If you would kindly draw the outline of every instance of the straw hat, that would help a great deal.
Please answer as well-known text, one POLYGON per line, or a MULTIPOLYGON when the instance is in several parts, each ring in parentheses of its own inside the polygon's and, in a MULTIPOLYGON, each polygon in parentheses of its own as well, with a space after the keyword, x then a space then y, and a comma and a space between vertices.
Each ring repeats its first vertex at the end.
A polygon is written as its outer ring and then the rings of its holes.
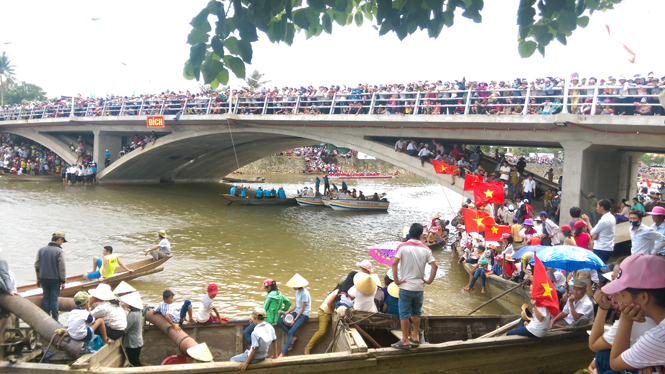
POLYGON ((124 281, 122 281, 113 291, 114 294, 119 294, 123 293, 136 292, 137 290, 133 287, 124 281))
POLYGON ((389 295, 395 298, 399 298, 399 286, 393 282, 389 285, 387 290, 389 295))
POLYGON ((531 311, 528 309, 528 305, 527 304, 523 304, 521 307, 521 315, 522 319, 526 321, 530 321, 534 319, 533 318, 531 311))
POLYGON ((124 303, 134 308, 139 309, 143 309, 143 306, 142 301, 138 292, 133 292, 126 295, 121 296, 119 299, 124 303))
POLYGON ((309 284, 307 280, 306 280, 301 276, 297 273, 286 283, 287 288, 288 287, 295 288, 300 288, 305 287, 309 284))
POLYGON ((357 273, 354 277, 353 281, 354 285, 362 294, 367 295, 374 295, 376 291, 377 285, 375 281, 371 275, 364 273, 357 273))
POLYGON ((208 362, 212 361, 212 355, 206 343, 202 343, 188 349, 187 354, 194 359, 201 362, 208 362))
POLYGON ((168 238, 168 235, 167 235, 165 230, 159 230, 158 233, 158 235, 164 238, 168 238))
POLYGON ((100 300, 106 301, 110 300, 115 299, 115 296, 111 290, 111 287, 107 284, 99 284, 96 289, 93 289, 88 292, 91 296, 96 298, 100 300))

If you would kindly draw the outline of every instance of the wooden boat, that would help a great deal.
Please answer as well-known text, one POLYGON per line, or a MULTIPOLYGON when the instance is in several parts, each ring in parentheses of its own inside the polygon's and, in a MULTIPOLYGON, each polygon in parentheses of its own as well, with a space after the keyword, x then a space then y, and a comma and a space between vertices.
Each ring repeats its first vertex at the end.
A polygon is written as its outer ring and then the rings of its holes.
POLYGON ((249 178, 250 179, 238 178, 230 178, 224 177, 226 178, 222 178, 222 181, 230 183, 265 183, 265 178, 261 177, 249 178))
POLYGON ((331 178, 338 179, 390 179, 394 177, 391 175, 380 174, 376 175, 356 174, 351 174, 347 175, 341 174, 329 174, 330 179, 331 178))
POLYGON ((236 203, 243 205, 254 206, 262 206, 285 205, 296 205, 298 204, 295 198, 286 198, 282 199, 278 198, 260 198, 262 199, 243 197, 234 196, 227 194, 222 194, 221 197, 226 200, 231 202, 236 203))
MULTIPOLYGON (((105 283, 109 284, 113 287, 121 282, 156 273, 165 270, 161 266, 173 256, 170 255, 165 258, 155 261, 151 258, 136 262, 127 264, 127 267, 133 270, 131 273, 118 266, 112 277, 104 279, 101 283, 105 283)), ((66 279, 66 283, 65 288, 60 291, 60 297, 73 297, 77 292, 94 288, 101 284, 96 280, 88 280, 85 272, 84 274, 68 277, 66 279)), ((43 290, 34 283, 17 287, 17 292, 25 297, 40 296, 43 290)))
POLYGON ((313 207, 311 206, 320 207, 324 207, 325 205, 323 202, 321 197, 317 197, 311 196, 313 197, 297 197, 295 198, 297 202, 300 206, 306 206, 313 207))
MULTIPOLYGON (((334 317, 330 327, 309 355, 303 355, 303 351, 309 340, 318 329, 318 317, 311 318, 300 327, 294 347, 286 358, 276 359, 269 358, 260 363, 249 365, 248 371, 259 373, 348 373, 359 372, 392 374, 415 373, 473 373, 490 371, 497 374, 571 373, 587 366, 595 354, 588 349, 587 326, 553 331, 538 340, 519 336, 487 337, 496 333, 497 326, 504 326, 520 317, 516 315, 457 316, 423 316, 421 324, 421 346, 406 351, 390 348, 390 344, 397 342, 401 336, 399 321, 395 315, 357 313, 347 321, 334 317)), ((226 327, 216 323, 205 325, 183 325, 183 331, 200 343, 207 343, 215 362, 207 363, 158 366, 167 356, 180 354, 176 344, 169 339, 154 325, 144 325, 144 344, 140 355, 144 367, 126 368, 120 340, 104 347, 93 354, 85 354, 72 363, 58 353, 49 364, 22 362, 8 363, 14 356, 7 356, 0 363, 0 373, 50 373, 65 372, 96 373, 191 373, 236 372, 240 363, 228 362, 231 357, 245 350, 242 333, 249 321, 230 321, 226 327)), ((286 335, 277 327, 277 345, 280 350, 284 346, 286 335)))
POLYGON ((367 200, 345 199, 329 199, 328 204, 332 209, 337 210, 344 210, 348 211, 353 210, 376 211, 387 211, 389 205, 389 201, 375 201, 367 200))
MULTIPOLYGON (((485 288, 490 297, 494 297, 516 286, 517 283, 493 274, 487 276, 485 288)), ((531 297, 531 290, 527 287, 521 287, 512 291, 501 297, 501 301, 520 306, 526 303, 530 303, 531 297)), ((471 275, 471 270, 476 264, 464 263, 463 265, 466 271, 471 275)), ((458 248, 458 256, 463 256, 463 251, 458 248)), ((461 257, 455 257, 456 261, 461 257)))

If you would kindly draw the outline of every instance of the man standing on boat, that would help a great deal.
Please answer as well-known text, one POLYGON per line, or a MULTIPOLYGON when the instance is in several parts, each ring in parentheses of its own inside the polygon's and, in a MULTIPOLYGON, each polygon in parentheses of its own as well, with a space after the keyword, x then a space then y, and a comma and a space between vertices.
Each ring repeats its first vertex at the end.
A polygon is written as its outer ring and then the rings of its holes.
POLYGON ((419 241, 423 233, 423 225, 414 222, 409 229, 410 240, 399 245, 393 258, 392 271, 394 278, 394 283, 400 287, 399 294, 399 315, 402 334, 402 339, 390 346, 400 349, 408 349, 420 346, 419 335, 419 328, 421 317, 422 306, 424 299, 424 285, 433 283, 438 267, 430 249, 419 241), (427 282, 423 279, 427 263, 431 265, 430 276, 427 282), (413 320, 413 336, 409 338, 409 318, 413 320), (397 270, 400 263, 400 271, 397 270))
POLYGON ((165 230, 159 230, 158 235, 160 240, 159 244, 151 248, 144 253, 146 257, 149 253, 153 258, 155 262, 159 260, 167 257, 167 255, 171 254, 171 248, 170 243, 167 239, 168 237, 165 230))
POLYGON ((323 175, 324 187, 324 195, 327 195, 330 189, 329 178, 327 173, 323 175))
POLYGON ((57 322, 59 315, 58 299, 61 289, 65 289, 66 279, 65 255, 61 245, 67 242, 65 238, 65 234, 61 232, 54 232, 52 236, 51 242, 46 246, 39 250, 34 264, 37 278, 37 286, 42 288, 43 292, 43 296, 42 307, 45 312, 53 317, 57 322))

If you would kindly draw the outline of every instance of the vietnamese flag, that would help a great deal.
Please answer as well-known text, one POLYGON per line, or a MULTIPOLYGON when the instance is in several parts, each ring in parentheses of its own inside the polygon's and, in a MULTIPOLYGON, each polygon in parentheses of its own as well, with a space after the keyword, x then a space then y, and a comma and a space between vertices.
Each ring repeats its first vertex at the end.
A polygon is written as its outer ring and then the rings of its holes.
POLYGON ((483 181, 483 177, 479 175, 478 176, 472 175, 465 175, 464 181, 464 187, 463 191, 473 191, 474 187, 477 183, 482 183, 483 181))
POLYGON ((647 187, 650 188, 651 188, 651 182, 647 177, 646 179, 647 187))
POLYGON ((504 195, 504 187, 503 182, 493 182, 489 183, 479 183, 474 185, 474 202, 477 206, 481 205, 485 205, 491 203, 498 203, 502 204, 505 198, 504 195))
POLYGON ((483 220, 482 224, 487 227, 490 226, 496 225, 496 222, 493 216, 487 216, 483 218, 483 220))
POLYGON ((485 240, 490 241, 502 241, 501 237, 504 233, 511 234, 511 227, 502 225, 485 225, 485 240))
POLYGON ((462 208, 462 211, 464 219, 464 224, 467 232, 475 232, 484 231, 485 227, 483 223, 484 218, 489 217, 488 213, 466 208, 462 208))
POLYGON ((555 287, 547 275, 545 267, 537 256, 535 256, 535 264, 531 297, 536 300, 536 307, 546 307, 554 319, 559 313, 559 302, 555 287))
POLYGON ((440 161, 432 159, 433 160, 430 160, 437 174, 454 174, 454 167, 442 161, 440 161))

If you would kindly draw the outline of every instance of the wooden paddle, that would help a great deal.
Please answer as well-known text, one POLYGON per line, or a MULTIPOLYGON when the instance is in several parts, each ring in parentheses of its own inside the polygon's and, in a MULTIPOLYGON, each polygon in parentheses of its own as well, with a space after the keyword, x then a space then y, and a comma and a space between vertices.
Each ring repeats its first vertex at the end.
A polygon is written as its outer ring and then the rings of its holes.
POLYGON ((520 287, 524 284, 524 280, 518 284, 493 298, 485 302, 479 306, 468 313, 467 315, 470 315, 481 309, 483 307, 498 299, 503 296, 516 289, 520 287))

